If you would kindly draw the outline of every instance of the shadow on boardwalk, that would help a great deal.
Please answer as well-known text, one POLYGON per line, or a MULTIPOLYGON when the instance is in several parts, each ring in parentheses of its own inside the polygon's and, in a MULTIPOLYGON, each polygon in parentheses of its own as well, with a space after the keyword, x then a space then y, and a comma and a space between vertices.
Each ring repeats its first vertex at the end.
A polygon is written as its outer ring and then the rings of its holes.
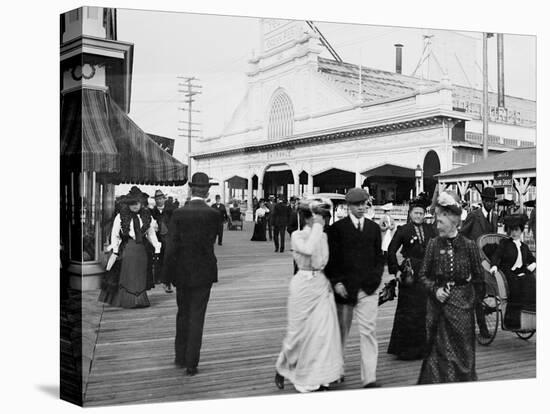
MULTIPOLYGON (((273 253, 273 244, 269 242, 250 242, 251 228, 246 226, 244 231, 226 232, 224 246, 216 246, 219 269, 219 283, 214 285, 206 316, 203 343, 198 376, 188 377, 173 365, 176 308, 175 293, 167 294, 159 287, 149 293, 151 308, 128 310, 105 307, 102 315, 85 397, 85 406, 285 394, 295 392, 289 383, 283 391, 278 391, 273 382, 275 362, 285 333, 287 288, 292 270, 291 253, 273 253)), ((536 337, 526 342, 519 339, 512 333, 499 331, 496 339, 491 346, 477 348, 477 368, 479 380, 493 380, 534 378, 536 374, 536 337)), ((402 362, 386 353, 396 302, 388 302, 380 308, 377 332, 380 349, 377 376, 384 387, 415 385, 420 368, 420 361, 402 362)), ((354 323, 345 354, 347 380, 336 389, 360 389, 359 341, 357 328, 354 323)), ((102 308, 101 304, 88 301, 88 306, 102 308)), ((97 297, 98 292, 86 292, 87 297, 97 297)))

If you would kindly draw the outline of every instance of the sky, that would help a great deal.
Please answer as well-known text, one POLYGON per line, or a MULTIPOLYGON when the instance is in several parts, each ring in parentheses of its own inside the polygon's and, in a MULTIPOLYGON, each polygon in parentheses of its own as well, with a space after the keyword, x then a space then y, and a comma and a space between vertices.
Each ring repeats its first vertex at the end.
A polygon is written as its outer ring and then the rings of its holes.
MULTIPOLYGON (((206 137, 220 134, 246 92, 246 79, 247 61, 260 47, 260 19, 256 18, 118 9, 118 40, 134 43, 134 57, 130 116, 144 131, 176 139, 174 156, 186 163, 187 140, 185 133, 186 124, 179 122, 187 119, 187 113, 178 109, 183 99, 177 76, 195 76, 203 94, 196 96, 195 108, 202 112, 193 114, 193 121, 201 122, 199 134, 206 137)), ((446 31, 385 26, 316 22, 317 26, 344 61, 389 71, 395 71, 395 43, 403 44, 403 73, 409 75, 413 73, 421 57, 424 46, 424 35, 432 35, 432 49, 439 64, 447 68, 453 82, 481 88, 482 37, 479 32, 446 31)), ((534 36, 504 34, 505 81, 506 94, 536 100, 536 45, 534 36)), ((496 36, 488 40, 490 90, 496 90, 496 36)), ((437 78, 441 76, 434 59, 431 59, 429 76, 437 78)), ((330 54, 325 50, 320 56, 331 58, 330 54)))

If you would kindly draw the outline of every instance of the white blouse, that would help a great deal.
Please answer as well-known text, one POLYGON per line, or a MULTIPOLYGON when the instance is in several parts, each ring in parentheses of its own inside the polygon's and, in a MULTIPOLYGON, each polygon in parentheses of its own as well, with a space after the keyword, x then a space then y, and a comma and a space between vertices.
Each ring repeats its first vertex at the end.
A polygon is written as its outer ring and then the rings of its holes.
POLYGON ((311 227, 307 226, 302 230, 294 231, 291 236, 291 246, 294 258, 299 269, 308 269, 323 270, 328 261, 329 255, 327 237, 323 230, 323 225, 316 223, 311 227))
MULTIPOLYGON (((118 213, 114 220, 113 227, 111 233, 111 244, 106 250, 113 250, 113 252, 118 254, 119 249, 122 239, 120 235, 121 227, 121 217, 118 213)), ((151 224, 147 230, 146 237, 151 243, 155 249, 155 253, 160 253, 162 244, 158 240, 156 236, 155 230, 158 226, 155 220, 152 217, 151 224)), ((133 220, 131 220, 129 230, 129 237, 135 240, 135 232, 133 224, 133 220)), ((138 213, 138 217, 140 222, 141 227, 144 223, 138 213)))
POLYGON ((256 215, 255 219, 256 223, 260 217, 264 217, 266 213, 270 212, 269 211, 268 209, 261 207, 259 207, 256 211, 256 215))

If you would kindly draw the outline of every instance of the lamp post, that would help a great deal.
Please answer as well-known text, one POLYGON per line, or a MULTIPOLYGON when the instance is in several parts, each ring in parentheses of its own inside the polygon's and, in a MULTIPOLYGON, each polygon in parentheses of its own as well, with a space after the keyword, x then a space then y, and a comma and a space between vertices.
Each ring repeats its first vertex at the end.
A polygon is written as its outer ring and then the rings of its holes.
POLYGON ((421 191, 422 185, 422 179, 423 171, 419 164, 415 169, 416 192, 416 196, 418 196, 422 190, 421 191))

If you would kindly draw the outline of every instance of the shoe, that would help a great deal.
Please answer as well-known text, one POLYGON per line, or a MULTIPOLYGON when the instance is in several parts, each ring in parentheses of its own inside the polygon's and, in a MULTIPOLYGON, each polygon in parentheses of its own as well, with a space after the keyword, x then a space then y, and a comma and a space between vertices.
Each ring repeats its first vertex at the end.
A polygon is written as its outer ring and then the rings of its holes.
POLYGON ((222 245, 221 241, 220 243, 218 243, 219 246, 223 246, 222 245))
POLYGON ((199 373, 197 367, 193 367, 191 368, 187 368, 186 371, 186 375, 189 376, 193 376, 199 373))
POLYGON ((163 284, 163 286, 166 294, 167 293, 173 293, 173 291, 171 287, 171 284, 163 284))
POLYGON ((174 362, 177 368, 181 369, 185 368, 185 365, 183 363, 179 362, 176 360, 174 360, 174 362))
POLYGON ((381 386, 380 384, 375 381, 376 382, 371 382, 363 386, 363 388, 380 388, 381 386))
POLYGON ((284 377, 277 372, 276 371, 275 379, 275 383, 278 389, 284 389, 284 377))
POLYGON ((280 249, 279 252, 282 253, 284 252, 284 249, 280 249))
POLYGON ((275 248, 274 252, 279 252, 279 249, 277 248, 275 248))
POLYGON ((320 385, 322 386, 318 386, 320 387, 313 392, 329 391, 330 391, 330 388, 328 386, 320 385))
POLYGON ((480 337, 488 339, 491 338, 491 335, 486 327, 482 327, 484 328, 480 328, 480 332, 479 333, 480 337))

